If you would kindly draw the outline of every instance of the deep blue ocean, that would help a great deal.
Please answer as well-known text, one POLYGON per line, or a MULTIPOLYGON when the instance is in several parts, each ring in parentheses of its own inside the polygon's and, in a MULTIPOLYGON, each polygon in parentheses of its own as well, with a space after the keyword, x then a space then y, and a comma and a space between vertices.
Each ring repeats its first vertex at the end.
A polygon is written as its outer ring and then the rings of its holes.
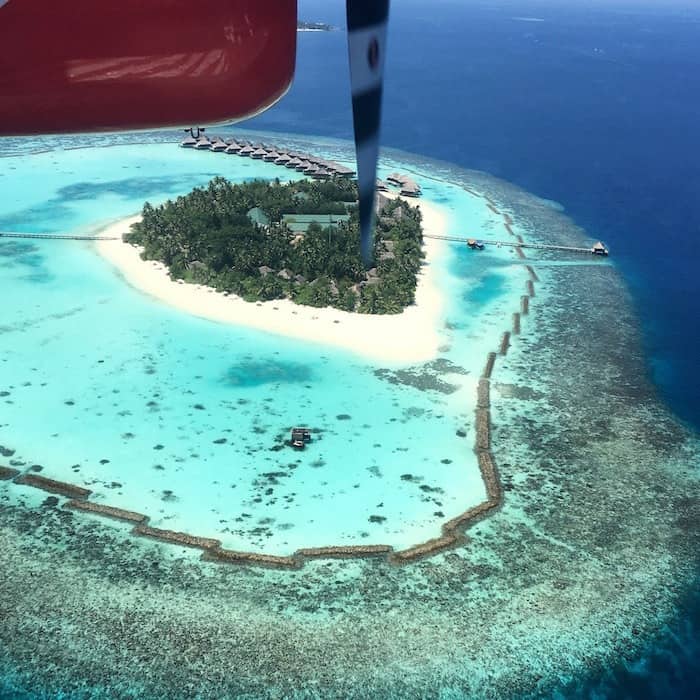
MULTIPOLYGON (((392 7, 385 89, 383 144, 488 172, 560 204, 574 221, 607 243, 630 288, 641 323, 649 371, 663 397, 683 420, 700 427, 700 152, 700 2, 642 2, 634 0, 542 1, 395 0, 392 7)), ((349 138, 352 132, 345 34, 340 32, 300 34, 296 80, 289 94, 274 108, 244 125, 251 128, 349 138)), ((700 600, 688 600, 674 630, 660 630, 644 659, 625 659, 603 676, 577 680, 567 689, 566 697, 659 698, 700 698, 700 600)), ((343 3, 324 0, 300 0, 300 18, 344 25, 343 3)))

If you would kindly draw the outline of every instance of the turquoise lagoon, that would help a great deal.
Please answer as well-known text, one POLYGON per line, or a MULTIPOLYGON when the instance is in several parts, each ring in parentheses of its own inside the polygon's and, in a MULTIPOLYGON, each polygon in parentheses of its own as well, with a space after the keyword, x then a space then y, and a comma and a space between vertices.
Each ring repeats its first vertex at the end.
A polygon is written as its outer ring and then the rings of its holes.
MULTIPOLYGON (((655 659, 692 668, 698 652, 685 612, 697 607, 699 437, 668 410, 647 378, 637 319, 626 287, 614 265, 598 260, 534 254, 526 262, 492 246, 481 254, 450 246, 439 264, 445 300, 440 361, 413 366, 379 366, 352 354, 183 316, 133 291, 85 244, 1 240, 0 440, 10 461, 42 466, 42 474, 90 485, 99 501, 146 511, 156 524, 220 537, 230 546, 287 554, 299 545, 385 542, 399 547, 437 535, 441 521, 483 499, 484 492, 472 453, 474 390, 488 351, 495 350, 526 287, 523 262, 532 263, 540 279, 522 333, 496 364, 491 390, 493 448, 504 495, 502 507, 468 529, 466 545, 401 568, 379 559, 311 561, 295 572, 208 564, 180 548, 131 537, 127 528, 67 511, 39 491, 4 482, 0 489, 0 695, 15 698, 425 698, 587 697, 595 687, 602 698, 621 673, 633 683, 654 673, 655 659), (320 437, 303 455, 276 449, 290 424, 311 422, 320 437)), ((144 199, 163 200, 221 173, 236 178, 278 174, 275 168, 214 154, 177 150, 170 135, 6 142, 1 167, 1 229, 88 231, 139 209, 144 199)), ((451 232, 495 237, 502 223, 466 187, 489 196, 527 239, 577 245, 592 240, 556 207, 489 175, 389 151, 382 174, 399 167, 415 173, 428 199, 448 209, 451 232)), ((280 142, 349 160, 350 144, 289 136, 280 142)))
MULTIPOLYGON (((439 322, 443 339, 441 356, 426 366, 380 365, 337 349, 203 320, 173 310, 129 287, 87 242, 7 239, 0 241, 3 353, 0 369, 0 443, 12 450, 15 466, 38 465, 46 476, 90 487, 98 501, 148 514, 154 526, 217 537, 230 547, 285 555, 302 546, 385 542, 401 549, 438 535, 441 522, 486 499, 473 448, 475 386, 489 351, 496 348, 523 291, 527 274, 511 248, 476 254, 451 245, 437 262, 446 308, 439 322), (283 446, 292 424, 312 425, 315 442, 301 454, 283 446)), ((39 153, 9 155, 2 160, 0 230, 81 233, 97 230, 109 221, 138 212, 146 200, 156 204, 221 175, 236 181, 296 177, 285 168, 241 157, 178 148, 175 142, 127 143, 65 148, 78 142, 64 139, 61 147, 39 153)), ((430 200, 449 213, 449 234, 506 238, 502 218, 487 208, 485 200, 413 169, 430 200)), ((406 165, 387 158, 380 175, 406 165)))

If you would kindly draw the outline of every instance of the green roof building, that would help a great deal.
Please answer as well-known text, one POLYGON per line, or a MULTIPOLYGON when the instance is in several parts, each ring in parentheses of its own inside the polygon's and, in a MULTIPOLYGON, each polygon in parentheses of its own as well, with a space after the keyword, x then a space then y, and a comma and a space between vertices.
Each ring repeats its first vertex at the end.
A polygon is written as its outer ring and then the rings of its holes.
POLYGON ((247 217, 254 223, 262 227, 269 227, 270 223, 270 219, 264 211, 260 207, 255 207, 247 212, 247 217))
POLYGON ((334 228, 340 223, 349 221, 351 215, 347 214, 282 214, 282 221, 293 233, 306 233, 311 223, 316 222, 323 228, 331 227, 334 228))

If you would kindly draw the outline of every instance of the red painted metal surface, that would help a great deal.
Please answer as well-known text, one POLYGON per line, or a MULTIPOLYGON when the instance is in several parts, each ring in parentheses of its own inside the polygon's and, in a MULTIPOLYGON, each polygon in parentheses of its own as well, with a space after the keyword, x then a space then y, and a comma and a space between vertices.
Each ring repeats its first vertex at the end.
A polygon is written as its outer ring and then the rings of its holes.
POLYGON ((296 47, 296 0, 4 0, 0 0, 0 135, 101 131, 179 126, 185 127, 240 120, 265 109, 285 93, 293 76, 296 47))

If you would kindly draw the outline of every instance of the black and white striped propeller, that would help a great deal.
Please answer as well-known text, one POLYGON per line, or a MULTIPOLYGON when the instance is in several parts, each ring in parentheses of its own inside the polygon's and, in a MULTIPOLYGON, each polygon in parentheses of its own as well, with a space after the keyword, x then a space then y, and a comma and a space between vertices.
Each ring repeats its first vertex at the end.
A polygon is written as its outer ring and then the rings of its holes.
POLYGON ((374 204, 379 145, 384 65, 389 7, 389 0, 347 0, 347 25, 353 113, 353 119, 358 179, 361 252, 365 264, 370 265, 372 261, 374 228, 374 204))

